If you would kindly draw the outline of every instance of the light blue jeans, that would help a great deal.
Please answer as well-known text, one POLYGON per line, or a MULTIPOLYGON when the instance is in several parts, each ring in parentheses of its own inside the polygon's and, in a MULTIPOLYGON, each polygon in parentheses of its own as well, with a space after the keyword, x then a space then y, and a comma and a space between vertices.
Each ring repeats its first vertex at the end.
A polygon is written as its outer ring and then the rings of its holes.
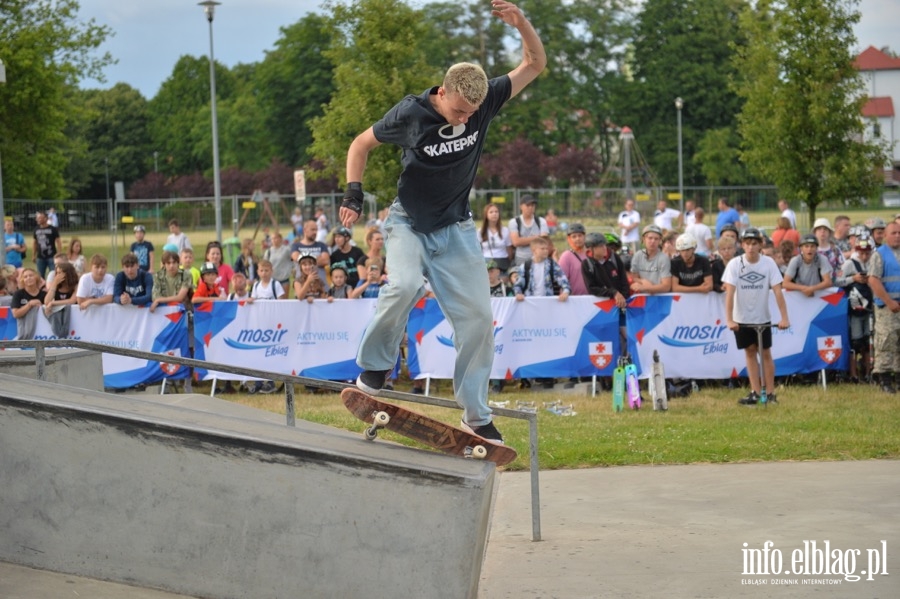
POLYGON ((424 279, 428 281, 442 311, 454 331, 453 339, 457 355, 454 373, 454 392, 456 400, 464 410, 463 420, 471 426, 481 426, 491 421, 491 411, 487 404, 488 383, 494 355, 493 322, 488 278, 481 249, 478 244, 473 219, 469 219, 426 234, 415 231, 407 214, 399 202, 395 201, 385 222, 387 258, 386 263, 389 282, 379 293, 375 316, 365 332, 358 351, 357 364, 365 370, 391 370, 395 365, 410 311, 425 292, 424 279))

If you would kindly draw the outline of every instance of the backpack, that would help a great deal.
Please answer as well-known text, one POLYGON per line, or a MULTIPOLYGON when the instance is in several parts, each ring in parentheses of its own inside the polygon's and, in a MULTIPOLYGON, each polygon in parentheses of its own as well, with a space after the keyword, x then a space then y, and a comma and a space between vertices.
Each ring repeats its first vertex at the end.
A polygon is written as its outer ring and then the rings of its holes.
MULTIPOLYGON (((521 216, 516 216, 515 220, 517 224, 517 232, 521 237, 522 235, 523 222, 521 216)), ((535 222, 537 223, 539 231, 542 223, 546 226, 546 221, 543 217, 535 216, 535 222)))

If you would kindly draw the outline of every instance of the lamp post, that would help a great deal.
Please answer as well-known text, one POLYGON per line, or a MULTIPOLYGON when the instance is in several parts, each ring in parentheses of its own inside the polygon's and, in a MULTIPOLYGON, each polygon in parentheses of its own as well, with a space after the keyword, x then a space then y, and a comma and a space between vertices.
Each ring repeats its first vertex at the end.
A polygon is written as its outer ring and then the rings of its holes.
MULTIPOLYGON (((0 162, 0 225, 3 229, 0 233, 0 267, 4 266, 6 257, 5 234, 5 216, 2 179, 2 162, 0 162)), ((2 60, 0 60, 0 83, 6 83, 5 66, 2 60)))
POLYGON ((675 106, 677 110, 677 129, 678 151, 678 183, 680 202, 680 210, 683 219, 684 205, 683 170, 682 141, 682 110, 684 103, 681 97, 677 97, 675 100, 675 106))
POLYGON ((197 4, 203 7, 209 24, 210 54, 210 77, 211 107, 214 183, 215 211, 216 236, 218 241, 222 243, 222 222, 221 187, 219 165, 219 150, 217 121, 216 88, 213 43, 213 23, 215 7, 222 3, 213 0, 206 0, 197 4))

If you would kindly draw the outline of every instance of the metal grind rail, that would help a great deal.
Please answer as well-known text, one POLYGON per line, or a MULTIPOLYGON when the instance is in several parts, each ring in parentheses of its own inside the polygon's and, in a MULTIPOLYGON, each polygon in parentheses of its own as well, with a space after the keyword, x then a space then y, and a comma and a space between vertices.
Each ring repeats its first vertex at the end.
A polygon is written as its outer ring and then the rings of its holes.
MULTIPOLYGON (((129 349, 71 339, 46 339, 47 340, 0 341, 0 349, 25 349, 34 351, 37 376, 39 380, 46 380, 46 349, 79 349, 125 356, 159 363, 176 364, 190 368, 196 368, 274 381, 284 382, 286 426, 296 427, 294 384, 315 387, 339 392, 350 385, 346 383, 278 373, 178 356, 129 349)), ((492 412, 498 416, 529 421, 529 454, 532 520, 532 541, 541 541, 540 516, 537 414, 504 408, 492 407, 492 412)), ((384 390, 378 397, 460 410, 460 406, 452 400, 408 393, 384 390)))

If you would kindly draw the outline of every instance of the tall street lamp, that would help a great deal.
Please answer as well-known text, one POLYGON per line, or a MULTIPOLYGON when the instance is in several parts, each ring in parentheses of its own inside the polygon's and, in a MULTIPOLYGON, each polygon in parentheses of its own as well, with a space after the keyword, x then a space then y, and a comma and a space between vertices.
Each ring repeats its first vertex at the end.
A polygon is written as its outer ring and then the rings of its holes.
POLYGON ((219 165, 219 149, 217 120, 216 87, 213 45, 213 23, 215 7, 222 3, 212 0, 206 0, 197 4, 203 7, 209 24, 210 54, 210 75, 211 107, 214 183, 216 235, 218 241, 222 243, 222 216, 220 170, 219 165))
MULTIPOLYGON (((0 266, 5 265, 6 254, 5 237, 5 216, 2 179, 2 162, 0 162, 0 227, 4 230, 0 230, 0 266)), ((6 83, 5 66, 2 60, 0 60, 0 83, 6 83)))
POLYGON ((682 219, 684 212, 684 198, 683 175, 682 136, 682 110, 684 103, 681 97, 677 97, 675 100, 675 106, 677 110, 677 129, 678 151, 678 183, 680 202, 680 211, 682 214, 682 219))

